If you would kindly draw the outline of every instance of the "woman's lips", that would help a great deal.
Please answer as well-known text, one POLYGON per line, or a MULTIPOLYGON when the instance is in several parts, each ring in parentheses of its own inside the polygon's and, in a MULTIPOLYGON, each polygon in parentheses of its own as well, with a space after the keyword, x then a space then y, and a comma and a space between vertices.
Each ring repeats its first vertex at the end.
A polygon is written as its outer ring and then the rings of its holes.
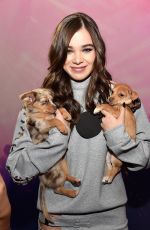
POLYGON ((85 70, 86 66, 82 67, 71 67, 72 71, 77 72, 81 72, 85 70))

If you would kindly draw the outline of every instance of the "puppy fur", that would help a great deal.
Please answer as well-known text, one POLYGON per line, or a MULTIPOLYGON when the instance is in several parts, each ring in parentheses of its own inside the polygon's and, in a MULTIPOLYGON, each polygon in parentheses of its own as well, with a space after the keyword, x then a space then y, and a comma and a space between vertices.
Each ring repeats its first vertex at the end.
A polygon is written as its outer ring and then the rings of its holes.
MULTIPOLYGON (((94 110, 94 114, 96 114, 104 110, 110 113, 115 117, 118 118, 120 114, 121 106, 124 106, 125 110, 125 121, 124 119, 125 130, 132 139, 135 140, 136 136, 136 123, 134 115, 132 111, 134 111, 141 106, 140 101, 137 92, 133 91, 131 87, 129 85, 120 83, 121 84, 115 84, 112 90, 112 94, 108 99, 108 104, 98 104, 94 110)), ((107 183, 111 183, 116 175, 120 172, 122 166, 122 162, 115 156, 115 154, 108 152, 106 158, 106 167, 105 174, 102 181, 106 184, 107 183)))
MULTIPOLYGON (((57 109, 55 105, 52 100, 53 100, 53 93, 49 89, 39 88, 33 90, 29 92, 26 92, 20 95, 20 98, 22 102, 23 108, 25 109, 26 117, 26 123, 32 140, 34 144, 38 144, 46 139, 50 130, 55 127, 63 134, 68 134, 68 130, 69 131, 63 123, 63 122, 56 118, 55 115, 57 109)), ((67 189, 64 186, 65 181, 69 181, 75 186, 80 186, 80 180, 76 178, 69 175, 68 167, 64 156, 63 158, 44 174, 39 176, 40 180, 40 186, 39 184, 40 192, 40 201, 41 209, 46 219, 50 220, 52 223, 52 215, 48 213, 45 201, 44 195, 46 187, 51 188, 55 191, 53 192, 73 198, 77 196, 79 190, 67 189)), ((59 108, 60 111, 66 121, 70 122, 71 118, 70 114, 67 112, 65 108, 59 108)))

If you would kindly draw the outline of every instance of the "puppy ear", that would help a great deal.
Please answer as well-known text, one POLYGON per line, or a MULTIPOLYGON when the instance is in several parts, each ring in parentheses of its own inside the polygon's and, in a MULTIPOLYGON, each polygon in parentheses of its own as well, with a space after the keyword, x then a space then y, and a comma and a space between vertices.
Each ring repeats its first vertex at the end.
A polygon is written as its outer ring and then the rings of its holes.
POLYGON ((133 112, 134 112, 141 107, 141 102, 139 98, 135 99, 137 100, 132 101, 129 105, 129 106, 132 111, 133 112))
POLYGON ((112 81, 110 81, 110 86, 112 91, 113 90, 116 84, 116 82, 112 81))
POLYGON ((139 98, 138 93, 136 91, 132 91, 132 93, 131 97, 132 101, 134 101, 139 98))
POLYGON ((34 102, 36 98, 36 92, 30 91, 31 92, 26 92, 20 95, 19 96, 19 97, 21 100, 24 107, 27 107, 28 105, 32 105, 34 102))

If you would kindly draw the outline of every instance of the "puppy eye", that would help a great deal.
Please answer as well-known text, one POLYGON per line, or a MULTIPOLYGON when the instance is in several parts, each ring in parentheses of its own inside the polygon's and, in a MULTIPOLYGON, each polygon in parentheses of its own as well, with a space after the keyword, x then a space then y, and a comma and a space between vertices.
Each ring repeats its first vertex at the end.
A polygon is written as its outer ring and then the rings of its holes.
POLYGON ((49 103, 49 100, 45 100, 41 102, 43 106, 44 105, 49 103))
POLYGON ((120 97, 124 97, 124 94, 120 93, 119 96, 120 97))

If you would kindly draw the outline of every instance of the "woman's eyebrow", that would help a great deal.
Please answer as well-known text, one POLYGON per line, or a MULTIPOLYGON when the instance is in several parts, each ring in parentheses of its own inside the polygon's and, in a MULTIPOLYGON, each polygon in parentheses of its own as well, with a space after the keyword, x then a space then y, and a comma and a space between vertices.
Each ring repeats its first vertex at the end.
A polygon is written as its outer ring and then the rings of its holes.
MULTIPOLYGON (((94 48, 94 45, 92 44, 87 44, 80 46, 83 48, 87 47, 91 47, 94 48)), ((68 46, 68 48, 73 49, 73 46, 68 46)))
POLYGON ((88 47, 92 47, 93 49, 94 45, 92 44, 86 44, 82 46, 83 48, 88 47))

